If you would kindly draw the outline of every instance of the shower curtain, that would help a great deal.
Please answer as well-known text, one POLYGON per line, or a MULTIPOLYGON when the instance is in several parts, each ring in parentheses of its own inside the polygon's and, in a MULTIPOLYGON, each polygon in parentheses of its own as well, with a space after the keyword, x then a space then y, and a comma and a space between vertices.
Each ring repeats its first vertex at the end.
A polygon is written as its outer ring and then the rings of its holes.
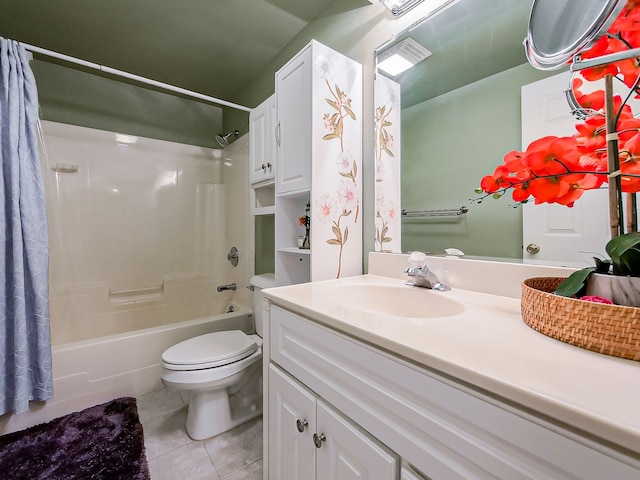
POLYGON ((38 138, 38 101, 35 80, 29 65, 29 54, 17 42, 0 37, 0 158, 2 162, 2 175, 0 179, 0 203, 2 207, 0 214, 0 415, 8 412, 21 413, 28 409, 30 400, 47 400, 53 395, 48 296, 48 233, 44 187, 39 159, 38 138))

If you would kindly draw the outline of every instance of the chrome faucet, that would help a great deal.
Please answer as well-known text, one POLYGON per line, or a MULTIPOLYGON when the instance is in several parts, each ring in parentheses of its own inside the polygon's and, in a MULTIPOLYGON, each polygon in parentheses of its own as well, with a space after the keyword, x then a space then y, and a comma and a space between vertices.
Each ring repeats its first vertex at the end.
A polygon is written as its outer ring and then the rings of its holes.
POLYGON ((437 277, 426 265, 426 255, 421 252, 412 252, 409 258, 409 262, 410 266, 405 269, 404 273, 408 274, 410 278, 405 284, 407 285, 427 288, 435 290, 443 291, 447 289, 445 285, 441 283, 437 277))
POLYGON ((217 292, 221 292, 227 290, 236 290, 236 283, 232 283, 230 284, 217 286, 217 292))

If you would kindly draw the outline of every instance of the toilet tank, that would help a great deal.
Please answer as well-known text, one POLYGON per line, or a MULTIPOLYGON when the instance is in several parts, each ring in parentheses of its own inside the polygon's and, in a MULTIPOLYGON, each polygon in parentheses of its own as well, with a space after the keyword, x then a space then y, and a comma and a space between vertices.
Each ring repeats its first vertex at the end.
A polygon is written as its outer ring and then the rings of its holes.
POLYGON ((255 320, 256 332, 261 338, 263 335, 263 302, 262 289, 276 286, 275 285, 275 277, 274 273, 266 273, 264 274, 256 275, 251 278, 250 282, 253 287, 253 291, 252 295, 254 316, 255 320))

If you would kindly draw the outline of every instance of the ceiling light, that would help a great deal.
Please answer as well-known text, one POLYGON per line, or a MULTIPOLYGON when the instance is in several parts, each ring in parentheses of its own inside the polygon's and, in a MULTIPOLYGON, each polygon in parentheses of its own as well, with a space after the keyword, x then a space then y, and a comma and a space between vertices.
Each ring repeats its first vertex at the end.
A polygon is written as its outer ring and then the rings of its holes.
POLYGON ((134 144, 137 142, 137 136, 130 135, 118 133, 116 133, 115 136, 116 142, 120 145, 127 146, 125 145, 134 144))
POLYGON ((377 67, 390 75, 395 76, 405 71, 430 56, 433 53, 411 38, 407 38, 378 55, 378 60, 377 67))
POLYGON ((418 5, 424 2, 427 7, 427 12, 423 15, 430 15, 431 13, 452 2, 452 0, 379 0, 383 5, 390 10, 395 17, 400 17, 418 5))

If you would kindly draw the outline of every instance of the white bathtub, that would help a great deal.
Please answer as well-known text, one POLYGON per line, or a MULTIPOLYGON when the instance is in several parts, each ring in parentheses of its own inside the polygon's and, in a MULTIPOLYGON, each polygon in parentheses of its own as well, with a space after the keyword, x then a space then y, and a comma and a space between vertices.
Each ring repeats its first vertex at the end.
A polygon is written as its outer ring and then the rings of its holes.
POLYGON ((20 415, 5 415, 0 418, 0 435, 16 431, 122 396, 138 396, 161 388, 161 353, 170 346, 185 339, 210 332, 237 329, 250 333, 254 332, 254 319, 251 311, 237 307, 235 312, 167 325, 59 345, 53 347, 54 389, 54 398, 46 402, 32 402, 30 410, 20 415))

